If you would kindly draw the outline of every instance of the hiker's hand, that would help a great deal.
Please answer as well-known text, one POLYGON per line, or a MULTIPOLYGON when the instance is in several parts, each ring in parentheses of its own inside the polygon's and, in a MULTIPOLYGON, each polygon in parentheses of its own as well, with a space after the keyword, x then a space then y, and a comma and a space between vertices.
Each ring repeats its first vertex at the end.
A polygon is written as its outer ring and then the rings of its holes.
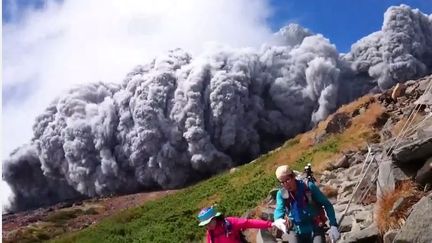
POLYGON ((292 229, 293 228, 293 224, 291 220, 288 218, 286 218, 286 220, 285 224, 288 230, 292 229))
POLYGON ((272 227, 275 227, 282 231, 282 232, 286 234, 287 233, 287 229, 286 224, 284 219, 279 219, 275 220, 272 224, 272 227))
POLYGON ((337 227, 335 226, 331 226, 329 230, 328 229, 328 233, 331 239, 333 239, 335 241, 339 239, 340 238, 340 234, 337 227))

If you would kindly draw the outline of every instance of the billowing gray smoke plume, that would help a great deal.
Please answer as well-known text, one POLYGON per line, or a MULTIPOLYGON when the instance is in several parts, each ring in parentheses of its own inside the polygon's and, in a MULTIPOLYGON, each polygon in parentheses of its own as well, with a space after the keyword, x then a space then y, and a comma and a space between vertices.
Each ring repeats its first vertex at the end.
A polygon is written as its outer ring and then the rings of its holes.
POLYGON ((400 5, 402 6, 389 8, 384 15, 384 22, 381 31, 376 32, 360 40, 352 46, 351 52, 344 57, 344 60, 352 62, 352 66, 356 73, 366 75, 377 81, 379 88, 384 89, 392 87, 395 83, 423 76, 431 72, 432 60, 432 14, 428 16, 423 14, 418 9, 413 10, 409 7, 405 5, 400 5))
POLYGON ((19 148, 5 161, 3 178, 10 184, 15 195, 13 210, 20 210, 32 207, 80 197, 92 197, 114 193, 128 193, 144 190, 180 187, 236 165, 247 162, 261 154, 279 145, 288 138, 308 129, 334 111, 338 106, 372 90, 388 88, 396 83, 431 73, 432 67, 432 18, 406 6, 392 7, 386 12, 382 30, 365 37, 354 44, 350 53, 339 55, 334 45, 320 35, 315 35, 297 25, 290 25, 282 29, 259 50, 245 49, 212 49, 195 58, 179 48, 144 65, 139 66, 129 73, 121 85, 98 83, 75 88, 54 101, 36 120, 34 127, 34 137, 30 143, 19 148))

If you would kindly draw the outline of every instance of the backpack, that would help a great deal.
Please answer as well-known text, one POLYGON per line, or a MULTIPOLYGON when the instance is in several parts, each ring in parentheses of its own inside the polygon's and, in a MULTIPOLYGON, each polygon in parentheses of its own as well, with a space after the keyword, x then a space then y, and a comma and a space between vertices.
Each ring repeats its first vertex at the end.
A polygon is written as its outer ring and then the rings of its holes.
POLYGON ((299 193, 294 196, 290 193, 288 198, 284 198, 284 204, 288 211, 290 211, 294 219, 294 223, 298 225, 301 221, 300 216, 301 212, 299 211, 304 208, 309 203, 316 209, 318 213, 313 218, 313 222, 315 226, 320 227, 324 227, 327 221, 327 217, 324 208, 317 202, 313 199, 312 194, 308 186, 308 182, 298 181, 301 182, 297 184, 299 193))
POLYGON ((298 189, 301 192, 297 195, 293 196, 289 192, 288 198, 284 198, 284 203, 287 208, 292 214, 294 218, 295 223, 297 224, 301 222, 300 217, 299 207, 302 208, 310 202, 314 208, 318 211, 317 215, 313 218, 313 222, 315 226, 322 227, 326 227, 327 217, 324 208, 317 201, 313 200, 312 193, 307 183, 311 183, 315 184, 316 180, 313 175, 312 169, 310 163, 304 168, 305 178, 299 177, 295 179, 301 183, 297 183, 298 189), (301 205, 298 205, 299 201, 301 205), (298 197, 294 199, 295 196, 298 197))
MULTIPOLYGON (((224 219, 224 225, 225 235, 227 236, 231 233, 232 229, 232 225, 228 220, 224 219)), ((248 241, 246 239, 245 234, 244 236, 243 231, 240 231, 239 234, 239 242, 244 243, 248 243, 248 241)))

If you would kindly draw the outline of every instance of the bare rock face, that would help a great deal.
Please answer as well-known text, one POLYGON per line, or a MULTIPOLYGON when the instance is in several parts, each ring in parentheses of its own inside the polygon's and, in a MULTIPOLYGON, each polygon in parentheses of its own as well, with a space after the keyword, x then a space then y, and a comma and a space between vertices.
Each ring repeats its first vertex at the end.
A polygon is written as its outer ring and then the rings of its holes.
POLYGON ((385 124, 381 128, 379 133, 381 137, 381 142, 384 142, 392 138, 394 135, 392 131, 393 125, 395 123, 394 119, 390 118, 388 118, 385 124))
POLYGON ((400 168, 395 165, 392 161, 381 161, 379 165, 378 181, 377 192, 377 196, 380 197, 384 191, 393 190, 396 188, 396 184, 401 181, 408 180, 411 176, 408 174, 400 168))
POLYGON ((378 117, 373 125, 374 127, 380 129, 378 128, 382 128, 385 125, 387 121, 390 117, 391 116, 387 113, 385 112, 383 113, 378 117))
POLYGON ((399 232, 396 236, 394 242, 399 243, 406 242, 410 242, 427 243, 432 242, 432 213, 432 194, 429 194, 429 196, 423 197, 417 204, 413 206, 413 210, 406 222, 399 232))
POLYGON ((432 136, 430 136, 425 138, 417 140, 394 150, 392 154, 392 157, 395 163, 399 165, 404 164, 411 162, 421 162, 432 156, 432 136))
POLYGON ((398 232, 397 230, 390 230, 384 234, 383 238, 383 242, 386 243, 393 243, 393 241, 398 232))
POLYGON ((405 89, 406 89, 406 85, 402 84, 403 83, 399 83, 393 88, 392 92, 391 97, 393 100, 397 100, 397 98, 403 95, 404 95, 405 89))
POLYGON ((375 224, 371 224, 368 228, 358 231, 352 232, 347 235, 346 239, 344 239, 340 242, 347 243, 367 243, 378 242, 378 230, 375 224))
POLYGON ((350 165, 349 157, 346 155, 344 155, 337 160, 329 164, 327 167, 328 170, 332 170, 340 168, 348 168, 350 165))
POLYGON ((416 132, 416 136, 419 138, 423 138, 430 137, 432 136, 432 119, 427 119, 429 120, 425 120, 423 125, 418 128, 416 132))
POLYGON ((425 93, 424 91, 424 94, 420 97, 419 98, 415 103, 415 104, 428 105, 432 105, 432 91, 430 88, 428 91, 427 89, 425 93))
POLYGON ((265 230, 259 229, 256 238, 256 242, 259 243, 275 243, 277 242, 270 232, 267 230, 265 230))
POLYGON ((332 119, 329 122, 325 130, 326 130, 326 133, 340 133, 342 132, 351 125, 351 122, 350 117, 347 113, 343 112, 342 112, 334 115, 332 119))
POLYGON ((423 185, 427 183, 432 183, 432 158, 429 158, 420 170, 419 169, 415 178, 416 182, 423 185))

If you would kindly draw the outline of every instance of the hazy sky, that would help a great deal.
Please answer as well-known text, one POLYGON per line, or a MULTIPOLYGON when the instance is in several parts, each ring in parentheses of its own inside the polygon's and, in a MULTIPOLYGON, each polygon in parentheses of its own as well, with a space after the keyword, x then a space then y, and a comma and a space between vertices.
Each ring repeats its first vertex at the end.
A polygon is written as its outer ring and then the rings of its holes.
MULTIPOLYGON (((223 43, 234 47, 249 46, 259 46, 272 32, 266 20, 271 16, 269 3, 262 0, 241 0, 237 1, 227 0, 214 1, 192 0, 133 0, 111 1, 106 0, 40 1, 3 1, 2 46, 3 55, 2 78, 2 160, 15 148, 31 140, 34 120, 55 97, 76 84, 101 81, 108 82, 120 82, 134 66, 145 63, 149 58, 177 47, 184 48, 193 54, 197 53, 212 42, 223 43)), ((1 180, 2 204, 7 206, 10 190, 6 183, 1 180)))
POLYGON ((236 47, 251 46, 257 47, 267 39, 269 35, 290 22, 298 23, 314 32, 321 33, 337 46, 339 52, 348 52, 351 44, 362 37, 381 28, 384 11, 391 5, 404 3, 428 13, 432 11, 432 0, 402 1, 377 1, 373 0, 355 1, 268 0, 206 1, 199 0, 179 1, 146 1, 134 0, 122 1, 86 0, 62 1, 24 0, 2 0, 3 6, 2 16, 3 22, 3 83, 2 87, 3 129, 3 155, 8 155, 14 148, 30 140, 33 120, 58 94, 76 84, 96 81, 119 82, 136 65, 143 63, 151 57, 177 47, 182 47, 193 54, 198 53, 207 45, 213 42, 236 47))
POLYGON ((23 143, 28 142, 31 136, 31 129, 35 116, 40 113, 55 96, 76 84, 99 81, 110 82, 119 82, 136 65, 145 63, 149 58, 177 47, 183 48, 193 53, 199 53, 202 48, 212 42, 221 43, 236 47, 247 46, 259 46, 272 32, 266 21, 270 14, 270 8, 267 2, 246 0, 236 1, 227 0, 205 2, 201 0, 179 1, 144 1, 140 0, 120 1, 101 1, 73 0, 75 1, 36 3, 37 8, 30 8, 28 3, 22 6, 21 1, 4 2, 3 16, 3 38, 3 120, 3 155, 8 154, 13 149, 23 143))

